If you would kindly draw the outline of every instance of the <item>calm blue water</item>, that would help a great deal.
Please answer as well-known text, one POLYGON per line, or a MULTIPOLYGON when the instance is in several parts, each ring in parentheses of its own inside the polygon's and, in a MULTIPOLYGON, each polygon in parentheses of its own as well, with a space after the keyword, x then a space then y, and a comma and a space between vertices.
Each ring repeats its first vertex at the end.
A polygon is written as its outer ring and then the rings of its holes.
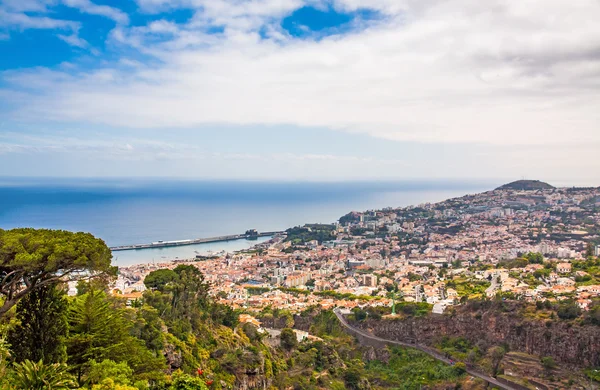
MULTIPOLYGON (((498 183, 437 181, 316 183, 184 181, 152 180, 92 180, 8 179, 0 179, 0 228, 30 227, 60 229, 90 232, 106 241, 109 246, 152 242, 160 240, 177 240, 240 233, 252 228, 262 231, 284 230, 289 227, 306 223, 332 223, 348 211, 407 205, 439 200, 494 188, 498 183)), ((242 249, 257 242, 241 240, 234 242, 188 247, 120 252, 115 252, 118 266, 155 260, 192 257, 198 252, 242 249)))

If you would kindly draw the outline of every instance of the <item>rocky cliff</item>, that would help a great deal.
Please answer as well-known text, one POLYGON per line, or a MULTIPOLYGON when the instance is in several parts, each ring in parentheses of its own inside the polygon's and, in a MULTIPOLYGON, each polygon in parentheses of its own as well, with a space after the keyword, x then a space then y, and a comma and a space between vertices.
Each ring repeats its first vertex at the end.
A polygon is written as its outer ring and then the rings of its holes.
POLYGON ((600 328, 593 325, 582 326, 571 322, 559 321, 544 321, 532 319, 524 319, 518 310, 499 310, 494 306, 474 311, 464 307, 460 307, 450 315, 432 315, 417 318, 411 317, 401 319, 369 320, 352 324, 380 337, 434 346, 443 336, 462 337, 481 348, 488 348, 494 345, 505 345, 512 351, 518 351, 540 356, 551 356, 557 362, 567 365, 579 367, 600 366, 600 328))

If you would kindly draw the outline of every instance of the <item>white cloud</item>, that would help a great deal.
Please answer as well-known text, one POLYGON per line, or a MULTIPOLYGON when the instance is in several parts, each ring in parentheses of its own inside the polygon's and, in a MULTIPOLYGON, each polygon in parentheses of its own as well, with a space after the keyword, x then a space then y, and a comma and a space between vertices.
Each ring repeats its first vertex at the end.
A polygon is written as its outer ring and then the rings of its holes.
POLYGON ((65 5, 74 8, 76 8, 82 12, 87 14, 103 16, 111 19, 118 23, 123 24, 129 24, 129 18, 127 14, 120 10, 116 8, 104 5, 98 5, 93 3, 89 0, 62 0, 65 5))
POLYGON ((89 46, 88 42, 78 36, 76 32, 70 35, 66 35, 58 34, 58 38, 62 40, 71 46, 82 48, 85 48, 89 46))
POLYGON ((43 16, 30 16, 24 13, 14 12, 10 12, 0 8, 0 26, 5 27, 15 27, 21 29, 69 29, 73 30, 78 28, 79 24, 80 23, 72 21, 59 19, 55 19, 43 16))
MULTIPOLYGON (((82 24, 77 21, 60 19, 56 17, 55 7, 59 5, 59 0, 3 0, 0 4, 0 27, 10 30, 44 29, 55 30, 71 31, 71 34, 57 34, 57 37, 66 42, 72 46, 83 48, 88 47, 88 43, 77 35, 82 24)), ((107 6, 94 4, 89 0, 62 0, 63 4, 69 7, 75 8, 84 13, 103 16, 112 19, 119 24, 129 24, 129 19, 128 15, 119 9, 107 6)), ((6 40, 10 39, 10 35, 6 32, 0 32, 0 40, 6 40)))
POLYGON ((6 9, 13 12, 44 12, 48 11, 48 7, 56 4, 58 0, 3 0, 1 5, 6 9))
POLYGON ((38 72, 12 72, 6 76, 18 90, 22 87, 39 89, 28 98, 22 117, 146 128, 161 127, 190 127, 213 123, 248 124, 290 124, 358 132, 395 140, 505 144, 552 144, 599 143, 600 100, 600 26, 594 21, 600 17, 600 3, 593 0, 550 0, 543 2, 524 0, 518 2, 462 0, 452 2, 412 0, 336 0, 335 8, 351 10, 369 6, 387 16, 382 22, 363 31, 311 41, 291 38, 278 28, 280 19, 302 5, 299 1, 270 0, 241 2, 232 0, 194 0, 174 2, 138 0, 145 10, 179 7, 201 8, 187 26, 159 20, 145 27, 117 27, 111 35, 111 42, 134 47, 162 62, 125 69, 117 64, 86 73, 38 72), (277 38, 262 39, 257 29, 277 31, 277 38), (225 25, 223 34, 207 34, 207 26, 225 25))

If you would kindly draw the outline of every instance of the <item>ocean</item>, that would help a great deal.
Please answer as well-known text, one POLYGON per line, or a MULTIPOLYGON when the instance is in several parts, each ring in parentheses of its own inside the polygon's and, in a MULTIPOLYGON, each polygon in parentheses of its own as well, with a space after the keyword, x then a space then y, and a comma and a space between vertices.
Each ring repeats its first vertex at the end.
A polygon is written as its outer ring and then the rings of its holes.
MULTIPOLYGON (((242 233, 249 229, 264 231, 276 231, 307 223, 332 223, 347 212, 432 202, 492 189, 496 184, 489 182, 441 181, 358 182, 323 183, 319 182, 255 182, 118 179, 42 179, 0 178, 0 228, 7 229, 18 227, 47 228, 89 232, 103 239, 110 246, 147 243, 162 240, 179 240, 242 233)), ((258 241, 233 241, 172 248, 119 251, 113 254, 115 264, 121 266, 147 262, 189 258, 212 251, 246 249, 258 241)))

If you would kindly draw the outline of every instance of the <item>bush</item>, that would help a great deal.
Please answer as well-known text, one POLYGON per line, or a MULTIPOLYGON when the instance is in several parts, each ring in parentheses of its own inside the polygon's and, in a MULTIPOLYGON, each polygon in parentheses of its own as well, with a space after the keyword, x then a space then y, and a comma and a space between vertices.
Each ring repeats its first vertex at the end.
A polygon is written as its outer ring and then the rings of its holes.
POLYGON ((133 370, 128 366, 126 362, 117 363, 111 360, 104 360, 98 364, 95 360, 90 360, 90 368, 88 376, 88 381, 92 384, 100 384, 106 379, 110 378, 114 384, 127 385, 131 384, 131 379, 133 375, 133 370))
POLYGON ((26 360, 21 363, 14 363, 14 370, 10 382, 17 389, 42 390, 48 389, 63 390, 76 388, 73 378, 67 371, 67 366, 63 364, 44 364, 41 360, 36 363, 29 360, 26 360))
POLYGON ((456 372, 456 374, 460 376, 461 375, 465 373, 467 368, 465 363, 461 362, 457 362, 454 366, 454 368, 456 372))
POLYGON ((297 347, 298 343, 297 339, 296 334, 292 329, 288 328, 284 328, 281 332, 280 337, 280 344, 282 348, 289 351, 297 347))
POLYGON ((201 378, 193 377, 189 375, 181 373, 181 371, 173 373, 173 383, 170 388, 170 390, 209 390, 205 383, 201 378))
POLYGON ((556 364, 553 358, 549 356, 546 356, 541 358, 541 363, 545 370, 551 370, 555 368, 556 366, 556 364))
POLYGON ((572 319, 577 318, 581 314, 581 310, 577 304, 570 302, 572 303, 567 303, 561 304, 557 311, 557 313, 558 317, 564 320, 572 319))

